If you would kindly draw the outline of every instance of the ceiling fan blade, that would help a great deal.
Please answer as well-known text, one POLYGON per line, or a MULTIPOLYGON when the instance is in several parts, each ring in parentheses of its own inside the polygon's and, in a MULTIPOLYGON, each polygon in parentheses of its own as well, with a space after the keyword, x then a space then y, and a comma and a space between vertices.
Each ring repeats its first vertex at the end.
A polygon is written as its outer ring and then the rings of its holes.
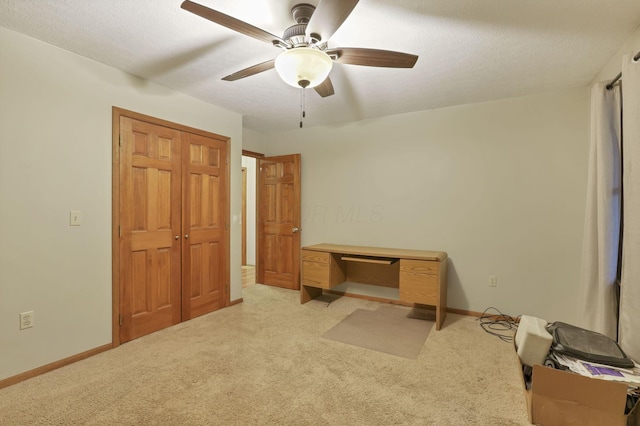
POLYGON ((315 87, 314 88, 317 93, 323 98, 329 96, 333 95, 335 93, 334 90, 332 83, 329 77, 327 77, 322 83, 315 87))
POLYGON ((419 56, 400 52, 375 49, 359 48, 336 48, 325 51, 331 56, 337 56, 334 62, 346 64, 379 67, 402 68, 413 68, 419 56))
POLYGON ((311 38, 320 41, 327 41, 333 35, 346 19, 358 3, 358 0, 321 0, 317 6, 310 19, 306 29, 306 33, 307 39, 311 38))
POLYGON ((233 81, 237 80, 257 74, 274 68, 275 58, 264 62, 244 69, 234 73, 222 78, 222 80, 229 81, 233 81))
POLYGON ((187 0, 181 4, 181 8, 223 26, 240 33, 271 44, 277 44, 281 43, 288 46, 286 42, 279 37, 252 25, 222 13, 191 1, 187 0))

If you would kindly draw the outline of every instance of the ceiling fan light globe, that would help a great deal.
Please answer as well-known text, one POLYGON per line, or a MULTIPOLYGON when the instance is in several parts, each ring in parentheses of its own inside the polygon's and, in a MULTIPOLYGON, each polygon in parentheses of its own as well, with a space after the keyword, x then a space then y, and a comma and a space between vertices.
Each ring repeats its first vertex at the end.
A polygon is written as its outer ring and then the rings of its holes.
POLYGON ((287 50, 282 53, 276 58, 275 65, 276 70, 284 82, 294 87, 299 88, 301 87, 312 88, 322 83, 328 76, 332 68, 333 62, 327 54, 319 50, 305 47, 300 47, 287 50), (303 86, 299 83, 303 81, 306 86, 303 86))

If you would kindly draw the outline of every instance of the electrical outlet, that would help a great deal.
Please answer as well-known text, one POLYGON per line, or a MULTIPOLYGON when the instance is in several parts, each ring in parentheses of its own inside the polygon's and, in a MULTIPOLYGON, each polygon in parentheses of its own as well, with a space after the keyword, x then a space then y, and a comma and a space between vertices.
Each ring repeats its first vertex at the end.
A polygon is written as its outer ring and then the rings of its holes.
POLYGON ((492 287, 496 287, 497 285, 497 277, 496 275, 493 275, 489 276, 489 286, 492 287))
POLYGON ((26 312, 20 313, 20 330, 26 329, 34 326, 33 315, 33 311, 28 311, 30 312, 26 312))

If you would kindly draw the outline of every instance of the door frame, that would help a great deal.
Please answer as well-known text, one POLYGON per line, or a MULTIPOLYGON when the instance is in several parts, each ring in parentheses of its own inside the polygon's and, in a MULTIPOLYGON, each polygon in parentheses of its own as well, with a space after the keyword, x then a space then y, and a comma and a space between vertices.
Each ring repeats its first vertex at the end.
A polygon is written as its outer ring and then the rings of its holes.
POLYGON ((242 175, 242 210, 241 214, 242 222, 242 247, 241 262, 241 266, 245 266, 247 263, 247 246, 246 242, 247 234, 247 225, 246 223, 247 217, 247 169, 245 166, 241 167, 242 175))
MULTIPOLYGON (((120 165, 121 161, 120 150, 121 146, 120 125, 120 117, 127 117, 137 120, 211 138, 220 139, 220 135, 128 110, 113 106, 112 111, 112 245, 112 344, 114 348, 120 346, 120 252, 119 248, 120 244, 120 165)), ((230 236, 230 231, 227 231, 224 246, 226 263, 223 270, 225 284, 224 293, 226 307, 230 304, 230 236)), ((230 159, 231 151, 229 137, 224 137, 227 145, 225 161, 227 165, 226 172, 228 203, 230 204, 230 178, 231 163, 230 159)), ((224 210, 224 220, 226 224, 230 224, 230 206, 224 210)))
MULTIPOLYGON (((254 243, 255 249, 255 269, 257 275, 259 264, 259 258, 258 235, 257 229, 258 217, 258 211, 259 207, 258 204, 260 176, 259 169, 259 160, 265 157, 265 154, 242 149, 242 156, 251 157, 256 159, 255 188, 255 200, 254 200, 256 208, 255 220, 256 222, 254 225, 256 230, 255 235, 255 239, 254 243)), ((256 275, 256 283, 258 278, 256 275)))

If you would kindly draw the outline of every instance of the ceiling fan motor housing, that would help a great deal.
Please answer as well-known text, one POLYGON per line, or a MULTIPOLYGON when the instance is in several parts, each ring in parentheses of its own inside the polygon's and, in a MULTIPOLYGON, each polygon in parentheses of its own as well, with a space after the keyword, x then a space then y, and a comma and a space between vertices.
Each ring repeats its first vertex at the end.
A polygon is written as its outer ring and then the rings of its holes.
POLYGON ((309 35, 310 40, 307 40, 306 34, 306 28, 315 10, 315 6, 303 3, 294 6, 291 10, 293 18, 297 24, 295 24, 285 30, 283 37, 283 39, 289 43, 294 47, 306 46, 310 43, 317 44, 321 41, 320 35, 314 33, 309 35))
POLYGON ((306 23, 299 23, 291 26, 284 31, 282 39, 289 43, 294 47, 305 46, 307 45, 305 32, 307 25, 306 23))

